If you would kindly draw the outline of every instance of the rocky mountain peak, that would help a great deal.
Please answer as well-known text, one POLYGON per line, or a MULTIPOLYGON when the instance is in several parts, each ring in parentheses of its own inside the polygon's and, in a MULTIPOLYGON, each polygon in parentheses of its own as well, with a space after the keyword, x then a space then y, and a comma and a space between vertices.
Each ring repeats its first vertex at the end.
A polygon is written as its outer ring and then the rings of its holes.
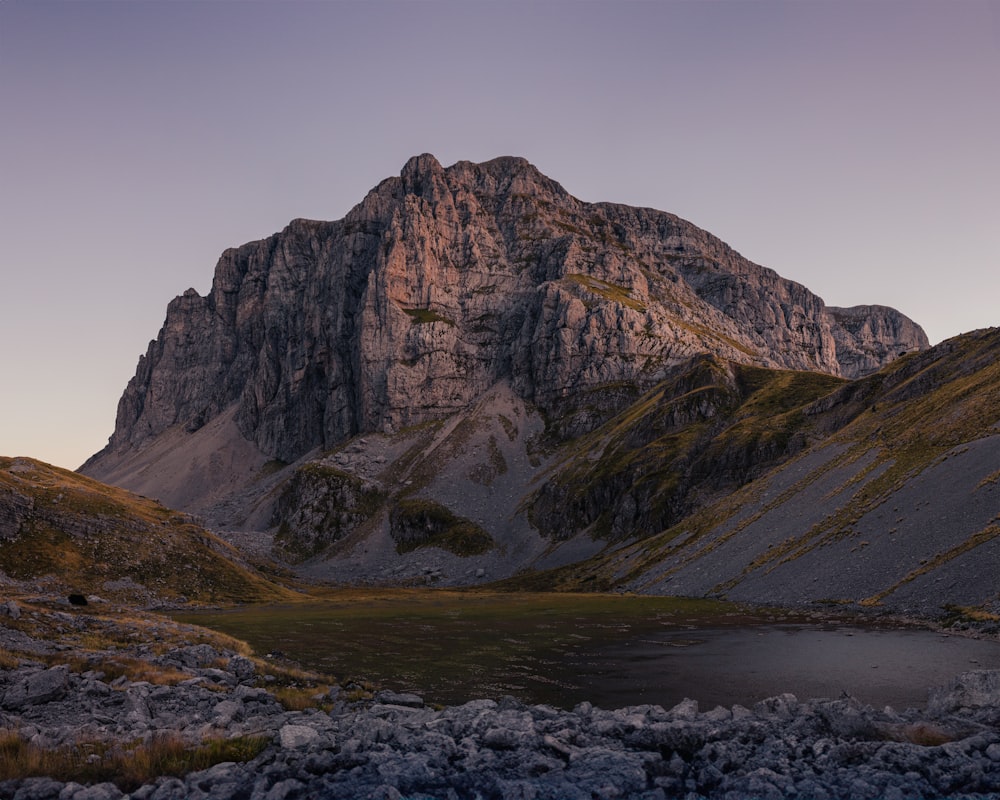
POLYGON ((425 153, 421 155, 410 158, 402 168, 400 176, 404 193, 420 196, 427 196, 430 200, 436 195, 435 189, 440 190, 445 187, 445 171, 441 164, 433 155, 425 153))
POLYGON ((451 414, 470 405, 498 382, 507 382, 521 399, 557 417, 571 407, 614 408, 623 385, 641 390, 693 355, 706 352, 737 363, 857 376, 877 369, 903 352, 928 346, 922 330, 898 312, 884 308, 830 309, 807 289, 745 259, 714 236, 671 214, 615 204, 581 202, 522 158, 504 157, 483 163, 459 162, 446 169, 430 154, 410 158, 397 177, 384 180, 339 222, 295 220, 280 233, 223 252, 208 297, 189 291, 169 304, 166 320, 120 400, 115 431, 107 447, 84 467, 92 474, 105 475, 173 430, 193 432, 222 419, 264 457, 291 461, 365 431, 391 431, 451 414))
POLYGON ((428 153, 425 153, 409 158, 402 168, 399 176, 405 181, 412 177, 418 175, 435 174, 443 174, 444 168, 433 154, 428 153))

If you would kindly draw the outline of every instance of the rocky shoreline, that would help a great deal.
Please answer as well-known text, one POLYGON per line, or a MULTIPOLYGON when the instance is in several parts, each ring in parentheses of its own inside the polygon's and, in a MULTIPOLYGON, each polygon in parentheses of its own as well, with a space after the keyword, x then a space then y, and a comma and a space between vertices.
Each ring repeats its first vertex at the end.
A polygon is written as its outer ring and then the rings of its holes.
POLYGON ((258 743, 248 761, 229 760, 182 775, 160 775, 135 786, 34 777, 0 780, 0 797, 15 800, 244 800, 294 800, 306 798, 401 800, 538 800, 720 798, 727 800, 802 798, 822 799, 1000 798, 1000 671, 972 671, 931 692, 925 709, 875 710, 850 697, 802 701, 787 693, 747 707, 701 709, 689 699, 668 710, 651 704, 607 711, 584 703, 569 711, 502 698, 443 708, 429 707, 418 696, 335 686, 311 698, 316 707, 292 711, 280 702, 273 678, 256 659, 217 645, 196 642, 166 649, 147 643, 112 650, 113 657, 130 659, 134 675, 114 677, 69 659, 70 649, 1 625, 0 646, 26 655, 0 672, 0 728, 38 749, 56 750, 84 740, 127 749, 171 735, 193 746, 209 740, 251 740, 258 743), (172 675, 166 684, 136 678, 135 665, 147 665, 151 675, 172 675), (31 658, 31 642, 40 656, 31 658))

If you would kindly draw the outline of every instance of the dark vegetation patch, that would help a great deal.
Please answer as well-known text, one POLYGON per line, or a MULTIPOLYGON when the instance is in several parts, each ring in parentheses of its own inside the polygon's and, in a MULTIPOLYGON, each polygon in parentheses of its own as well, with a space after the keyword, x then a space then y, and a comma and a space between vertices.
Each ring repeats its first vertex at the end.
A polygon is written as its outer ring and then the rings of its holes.
POLYGON ((283 469, 289 465, 289 463, 280 459, 271 459, 263 464, 260 469, 260 476, 265 477, 273 474, 283 469))
POLYGON ((409 552, 422 547, 437 547, 463 557, 483 554, 495 547, 495 542, 488 533, 469 519, 457 515, 441 504, 422 498, 399 499, 390 514, 390 533, 400 554, 409 552))
POLYGON ((491 485, 498 476, 505 474, 508 470, 508 466, 502 452, 499 448, 496 437, 491 434, 487 442, 488 458, 486 462, 477 464, 469 471, 469 479, 478 484, 486 486, 491 485))
POLYGON ((589 527, 593 535, 613 539, 654 534, 676 523, 719 492, 738 487, 808 445, 811 421, 802 411, 802 406, 838 388, 844 381, 830 376, 803 372, 770 370, 730 364, 707 356, 694 359, 604 424, 569 445, 549 481, 531 498, 531 521, 543 532, 560 540, 589 527))
POLYGON ((410 316, 412 324, 428 324, 438 322, 442 322, 454 328, 455 322, 447 317, 432 309, 426 308, 419 308, 417 309, 403 309, 410 316))

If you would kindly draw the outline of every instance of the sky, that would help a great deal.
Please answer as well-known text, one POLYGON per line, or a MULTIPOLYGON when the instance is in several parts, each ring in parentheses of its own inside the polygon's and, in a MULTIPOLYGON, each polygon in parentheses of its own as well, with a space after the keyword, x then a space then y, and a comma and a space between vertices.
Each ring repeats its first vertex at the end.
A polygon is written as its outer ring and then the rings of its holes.
POLYGON ((430 151, 444 164, 521 155, 583 201, 609 201, 670 211, 721 237, 744 256, 810 288, 830 305, 883 304, 897 308, 922 325, 933 343, 971 329, 1000 325, 1000 101, 1000 0, 599 1, 271 0, 0 0, 0 455, 33 457, 72 469, 105 446, 114 426, 117 402, 150 340, 157 336, 169 301, 190 287, 207 294, 221 251, 280 231, 292 218, 339 219, 412 155, 430 151))

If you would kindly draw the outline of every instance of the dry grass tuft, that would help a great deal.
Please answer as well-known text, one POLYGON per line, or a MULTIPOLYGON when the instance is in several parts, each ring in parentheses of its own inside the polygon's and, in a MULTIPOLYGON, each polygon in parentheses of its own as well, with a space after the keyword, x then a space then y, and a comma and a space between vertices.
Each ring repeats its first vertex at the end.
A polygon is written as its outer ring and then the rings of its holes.
POLYGON ((298 685, 315 686, 325 683, 332 681, 331 676, 304 669, 289 663, 284 663, 268 658, 253 657, 252 659, 258 672, 265 675, 270 675, 274 677, 278 686, 294 686, 298 685))
POLYGON ((917 723, 902 729, 902 740, 921 746, 932 747, 954 741, 955 737, 935 726, 925 723, 917 723))
POLYGON ((231 739, 211 739, 192 747, 174 733, 131 745, 119 745, 100 741, 84 740, 58 748, 42 748, 25 740, 15 731, 0 731, 0 780, 45 776, 64 781, 77 781, 82 783, 113 782, 123 791, 130 791, 159 776, 170 775, 178 776, 229 761, 246 762, 259 754, 269 743, 269 737, 238 737, 231 739))
POLYGON ((328 709, 327 696, 334 680, 331 676, 305 670, 293 665, 255 657, 253 660, 259 674, 268 675, 275 679, 266 689, 289 711, 298 711, 315 708, 328 709))
POLYGON ((281 686, 270 688, 270 692, 281 704, 287 711, 303 711, 309 709, 326 707, 328 693, 330 688, 327 684, 319 686, 281 686))
POLYGON ((181 682, 192 678, 192 674, 172 667, 154 665, 142 659, 123 655, 95 654, 79 653, 73 654, 59 653, 45 657, 45 661, 51 665, 67 665, 72 673, 82 674, 91 671, 103 673, 105 682, 110 682, 120 677, 124 677, 133 682, 146 682, 156 685, 176 685, 181 682))
POLYGON ((17 654, 4 648, 0 648, 0 669, 17 669, 20 665, 22 658, 17 654))

